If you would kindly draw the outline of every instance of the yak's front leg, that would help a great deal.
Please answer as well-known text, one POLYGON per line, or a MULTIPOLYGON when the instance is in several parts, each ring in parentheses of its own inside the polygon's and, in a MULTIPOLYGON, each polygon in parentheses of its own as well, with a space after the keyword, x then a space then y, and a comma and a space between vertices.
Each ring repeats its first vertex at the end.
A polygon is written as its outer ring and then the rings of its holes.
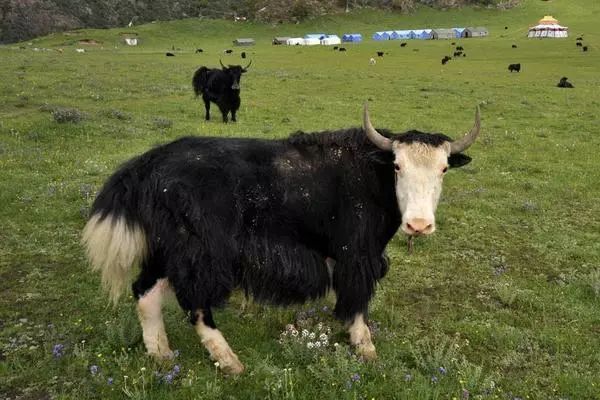
POLYGON ((353 320, 349 322, 348 329, 351 344, 356 347, 356 353, 367 361, 374 360, 377 358, 376 350, 371 338, 370 330, 369 330, 366 319, 363 313, 357 313, 353 320))
POLYGON ((195 327, 196 331, 200 337, 202 343, 209 352, 211 359, 217 362, 220 369, 225 373, 235 375, 241 374, 244 370, 244 366, 239 360, 237 356, 232 350, 220 331, 216 327, 210 309, 198 310, 196 313, 196 319, 195 327))

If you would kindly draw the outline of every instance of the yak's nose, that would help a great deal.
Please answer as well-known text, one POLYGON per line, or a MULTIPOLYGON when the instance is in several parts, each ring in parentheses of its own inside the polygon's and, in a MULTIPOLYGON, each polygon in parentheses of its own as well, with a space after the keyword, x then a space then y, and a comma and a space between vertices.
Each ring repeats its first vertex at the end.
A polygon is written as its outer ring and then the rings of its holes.
POLYGON ((435 226, 434 221, 423 218, 414 218, 406 222, 406 223, 402 228, 404 232, 410 235, 425 235, 433 233, 435 230, 435 226))
POLYGON ((239 83, 235 82, 232 86, 232 89, 235 90, 239 90, 240 88, 240 87, 239 83))

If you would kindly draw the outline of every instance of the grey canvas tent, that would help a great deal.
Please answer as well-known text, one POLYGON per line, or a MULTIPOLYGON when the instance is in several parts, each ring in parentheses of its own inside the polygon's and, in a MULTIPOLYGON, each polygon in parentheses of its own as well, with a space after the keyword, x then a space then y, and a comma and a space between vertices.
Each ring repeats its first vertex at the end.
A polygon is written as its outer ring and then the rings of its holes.
POLYGON ((432 39, 454 39, 455 37, 455 31, 452 29, 433 29, 431 33, 432 37, 432 39))
POLYGON ((251 38, 240 38, 233 40, 233 44, 236 46, 252 46, 255 44, 255 40, 251 38))
POLYGON ((477 37, 487 37, 489 34, 488 29, 484 27, 467 27, 462 33, 462 37, 466 38, 477 37))

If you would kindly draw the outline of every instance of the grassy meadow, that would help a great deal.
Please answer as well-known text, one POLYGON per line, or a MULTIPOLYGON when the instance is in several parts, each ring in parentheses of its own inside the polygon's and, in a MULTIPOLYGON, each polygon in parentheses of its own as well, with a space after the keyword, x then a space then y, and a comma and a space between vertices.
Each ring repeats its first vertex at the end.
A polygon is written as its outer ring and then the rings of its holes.
POLYGON ((86 30, 54 35, 0 48, 0 398, 5 399, 437 399, 600 399, 600 119, 600 35, 596 26, 600 5, 596 0, 525 0, 521 6, 507 11, 476 9, 441 11, 423 9, 410 16, 367 10, 290 25, 266 25, 193 19, 108 30, 86 30), (286 309, 248 302, 238 292, 227 307, 214 313, 217 324, 247 369, 239 378, 226 377, 216 369, 175 301, 166 306, 165 319, 170 342, 179 355, 173 362, 157 363, 146 356, 131 296, 112 309, 100 287, 100 277, 90 271, 78 240, 94 195, 118 164, 155 146, 185 135, 278 138, 298 130, 313 131, 360 125, 362 104, 368 98, 373 124, 399 132, 413 128, 458 137, 471 128, 476 104, 481 106, 483 131, 479 140, 467 152, 474 162, 448 174, 437 214, 437 233, 416 240, 413 254, 407 254, 406 239, 399 233, 387 247, 392 266, 371 304, 371 325, 379 360, 364 364, 353 355, 343 326, 331 316, 334 298, 286 309), (200 65, 217 66, 220 58, 231 65, 254 61, 242 80, 242 103, 237 123, 224 124, 215 105, 212 122, 203 120, 203 104, 192 96, 191 75, 200 65), (458 40, 468 56, 440 65, 441 57, 452 54, 451 40, 411 41, 402 49, 397 41, 372 42, 371 33, 384 29, 466 26, 483 25, 490 29, 490 38, 458 40), (366 40, 339 54, 328 47, 270 46, 271 37, 323 31, 329 33, 361 32, 366 40), (570 38, 559 40, 525 39, 526 28, 548 13, 570 28, 570 38), (258 45, 223 54, 235 37, 256 37, 258 45), (128 48, 121 41, 120 32, 137 32, 142 45, 128 48), (555 84, 566 75, 576 89, 558 89, 555 84), (581 33, 590 50, 584 54, 574 41, 581 33), (310 334, 327 334, 327 343, 316 346, 310 334), (389 53, 371 66, 368 61, 379 50, 389 53), (507 64, 521 62, 521 73, 508 73, 507 64), (95 39, 100 45, 78 45, 81 39, 95 39), (284 332, 291 323, 299 335, 284 332), (244 49, 250 59, 239 58, 244 49))

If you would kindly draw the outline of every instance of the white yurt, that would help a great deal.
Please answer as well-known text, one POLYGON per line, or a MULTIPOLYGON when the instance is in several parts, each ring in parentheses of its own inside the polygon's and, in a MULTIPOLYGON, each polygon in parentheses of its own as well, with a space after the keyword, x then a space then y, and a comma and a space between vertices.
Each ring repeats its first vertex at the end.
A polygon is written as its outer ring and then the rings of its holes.
POLYGON ((289 45, 303 45, 304 43, 304 38, 298 37, 294 38, 290 38, 286 40, 286 44, 289 45))
POLYGON ((335 35, 327 35, 326 37, 320 40, 320 44, 323 45, 336 45, 341 44, 341 39, 339 36, 335 35))
POLYGON ((559 25, 558 20, 557 20, 551 16, 545 16, 540 20, 539 20, 537 25, 530 27, 527 36, 530 38, 564 38, 568 37, 568 27, 563 26, 559 25))

